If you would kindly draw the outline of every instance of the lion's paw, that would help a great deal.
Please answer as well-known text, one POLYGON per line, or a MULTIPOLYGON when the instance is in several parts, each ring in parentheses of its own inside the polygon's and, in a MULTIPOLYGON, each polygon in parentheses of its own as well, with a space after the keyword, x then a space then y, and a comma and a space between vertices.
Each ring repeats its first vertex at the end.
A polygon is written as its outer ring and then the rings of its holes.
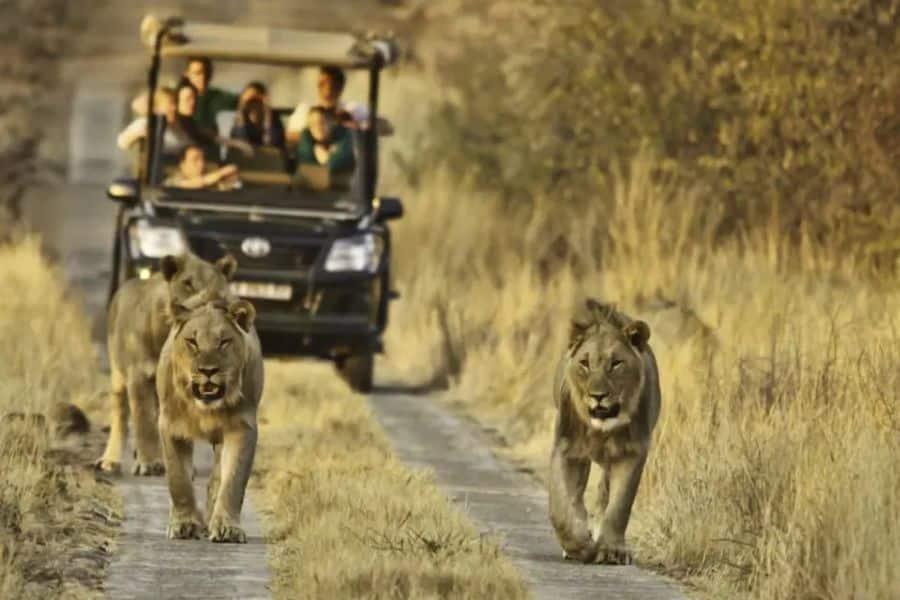
POLYGON ((206 534, 207 530, 201 518, 197 515, 171 515, 167 530, 167 537, 170 539, 202 539, 206 534))
POLYGON ((122 475, 122 462, 110 460, 102 457, 94 462, 93 465, 96 470, 113 475, 122 475))
POLYGON ((633 554, 623 545, 610 545, 598 544, 597 553, 593 561, 595 564, 614 565, 631 565, 633 562, 633 554))
POLYGON ((158 461, 146 461, 148 462, 139 461, 134 463, 132 470, 133 475, 140 476, 159 476, 165 474, 165 468, 162 462, 158 461))
POLYGON ((210 522, 209 531, 209 540, 213 542, 222 543, 247 543, 247 538, 245 532, 238 524, 223 518, 213 517, 210 522))
POLYGON ((580 562, 585 563, 592 563, 595 555, 595 546, 591 541, 581 546, 568 549, 570 550, 563 549, 562 556, 563 560, 580 562))

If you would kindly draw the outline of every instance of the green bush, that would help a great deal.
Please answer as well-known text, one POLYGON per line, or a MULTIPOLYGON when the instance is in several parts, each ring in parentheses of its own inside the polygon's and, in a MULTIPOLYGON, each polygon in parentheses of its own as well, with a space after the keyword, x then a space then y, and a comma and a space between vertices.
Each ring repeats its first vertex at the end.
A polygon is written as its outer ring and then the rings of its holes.
POLYGON ((900 22, 900 0, 536 0, 528 4, 499 0, 491 3, 473 2, 468 9, 481 12, 480 26, 460 33, 457 41, 464 50, 444 59, 438 69, 455 94, 437 111, 415 168, 429 168, 437 161, 475 173, 482 183, 504 190, 510 199, 524 199, 549 190, 561 202, 589 201, 605 191, 610 171, 645 147, 659 157, 662 172, 708 188, 710 201, 726 204, 732 231, 770 220, 774 206, 787 232, 805 232, 892 266, 900 250, 900 183, 896 166, 900 152, 900 68, 897 33, 900 22))

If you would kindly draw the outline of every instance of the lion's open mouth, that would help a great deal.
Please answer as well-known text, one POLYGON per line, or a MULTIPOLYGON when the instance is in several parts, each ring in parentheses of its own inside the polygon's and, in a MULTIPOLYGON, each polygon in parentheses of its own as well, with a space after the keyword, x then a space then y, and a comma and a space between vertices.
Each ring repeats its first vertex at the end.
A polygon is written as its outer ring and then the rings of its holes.
POLYGON ((222 399, 225 394, 225 387, 211 382, 206 382, 202 384, 198 383, 192 383, 192 393, 196 399, 204 403, 211 403, 222 399))
POLYGON ((597 406, 589 410, 590 417, 603 420, 616 418, 620 413, 621 409, 621 405, 617 403, 607 406, 597 406))

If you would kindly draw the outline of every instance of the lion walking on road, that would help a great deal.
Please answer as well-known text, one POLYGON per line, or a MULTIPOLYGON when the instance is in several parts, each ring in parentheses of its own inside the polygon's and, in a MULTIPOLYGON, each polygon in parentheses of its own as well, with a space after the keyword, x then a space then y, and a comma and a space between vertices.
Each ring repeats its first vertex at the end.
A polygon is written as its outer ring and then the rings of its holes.
POLYGON ((566 557, 589 563, 629 564, 632 556, 625 545, 625 533, 650 446, 651 435, 660 411, 661 397, 656 361, 648 342, 650 331, 648 326, 594 300, 588 300, 573 319, 568 348, 558 367, 554 383, 554 396, 557 412, 549 478, 550 518, 566 557), (600 468, 600 477, 596 523, 592 533, 584 495, 592 464, 600 468))
POLYGON ((253 306, 244 299, 232 302, 208 303, 196 309, 185 308, 175 315, 175 323, 160 355, 156 384, 160 405, 159 429, 171 501, 171 509, 167 534, 172 539, 198 538, 205 534, 214 542, 246 542, 246 536, 240 525, 240 516, 246 488, 252 468, 257 440, 257 412, 263 388, 263 363, 259 339, 253 324, 255 313, 253 306), (214 447, 215 460, 207 491, 207 523, 198 509, 191 479, 194 440, 209 441, 214 447))

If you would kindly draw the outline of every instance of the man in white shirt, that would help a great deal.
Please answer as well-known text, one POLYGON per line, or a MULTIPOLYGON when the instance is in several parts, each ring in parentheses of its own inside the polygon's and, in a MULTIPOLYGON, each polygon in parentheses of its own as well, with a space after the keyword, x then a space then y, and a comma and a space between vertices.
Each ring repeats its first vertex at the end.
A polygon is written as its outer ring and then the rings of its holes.
MULTIPOLYGON (((299 103, 288 119, 287 126, 287 140, 289 144, 296 144, 300 138, 300 134, 306 127, 306 122, 309 116, 309 109, 315 106, 320 106, 336 115, 341 125, 350 129, 369 129, 369 109, 367 105, 341 99, 341 94, 344 90, 344 84, 348 81, 343 71, 336 67, 322 67, 319 71, 319 79, 316 85, 317 95, 316 103, 312 105, 305 102, 299 103)), ((391 135, 395 129, 387 119, 379 117, 377 121, 379 135, 391 135)))
MULTIPOLYGON (((317 100, 314 106, 320 106, 335 113, 344 126, 351 128, 359 128, 363 129, 368 127, 369 111, 366 105, 350 101, 345 101, 340 98, 346 81, 345 73, 339 68, 326 66, 320 69, 317 84, 317 100)), ((307 124, 309 110, 313 105, 301 101, 289 117, 287 124, 287 139, 289 143, 297 143, 301 133, 307 124)))

